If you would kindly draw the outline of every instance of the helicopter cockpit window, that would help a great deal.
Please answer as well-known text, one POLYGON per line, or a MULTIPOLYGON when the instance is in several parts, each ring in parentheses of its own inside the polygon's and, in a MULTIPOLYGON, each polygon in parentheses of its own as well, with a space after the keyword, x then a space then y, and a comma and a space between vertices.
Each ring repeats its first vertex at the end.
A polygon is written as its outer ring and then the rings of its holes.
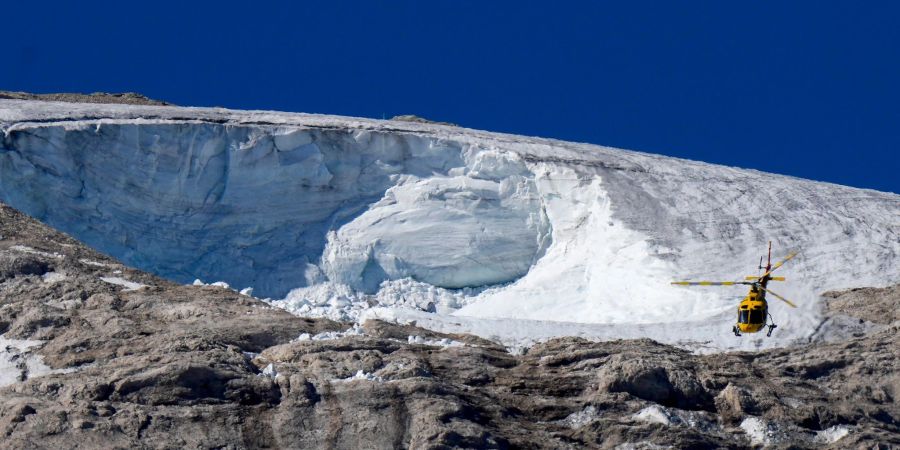
POLYGON ((748 323, 749 314, 749 310, 740 310, 739 313, 738 322, 744 324, 748 323))
POLYGON ((750 323, 763 323, 763 317, 764 319, 763 310, 761 309, 754 309, 750 311, 749 320, 750 323))

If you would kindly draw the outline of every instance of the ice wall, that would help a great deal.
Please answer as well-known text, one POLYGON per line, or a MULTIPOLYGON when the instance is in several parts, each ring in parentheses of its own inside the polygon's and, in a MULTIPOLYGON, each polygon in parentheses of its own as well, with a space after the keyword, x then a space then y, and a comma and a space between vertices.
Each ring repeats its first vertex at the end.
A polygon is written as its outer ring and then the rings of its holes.
POLYGON ((37 126, 8 132, 0 147, 0 200, 52 225, 129 264, 181 282, 222 280, 238 288, 253 286, 257 295, 281 297, 290 289, 330 279, 364 291, 374 291, 383 280, 409 277, 451 288, 508 282, 523 275, 547 244, 548 226, 523 163, 486 168, 479 149, 449 141, 404 134, 346 130, 323 130, 267 126, 237 126, 208 123, 101 123, 37 126))

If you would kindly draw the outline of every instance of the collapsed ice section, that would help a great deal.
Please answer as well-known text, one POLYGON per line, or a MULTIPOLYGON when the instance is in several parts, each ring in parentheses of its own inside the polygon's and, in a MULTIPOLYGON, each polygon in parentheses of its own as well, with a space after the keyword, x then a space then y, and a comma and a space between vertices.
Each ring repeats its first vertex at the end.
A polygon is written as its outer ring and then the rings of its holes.
POLYGON ((345 284, 373 294, 385 279, 411 278, 440 287, 457 288, 497 284, 513 280, 526 272, 547 244, 549 224, 533 181, 525 176, 527 172, 522 164, 511 171, 491 173, 482 169, 483 152, 475 157, 474 170, 465 175, 412 180, 388 189, 383 198, 349 223, 330 234, 322 262, 326 275, 332 281, 345 284))
POLYGON ((409 277, 442 287, 455 288, 507 282, 522 276, 548 243, 549 227, 524 164, 497 156, 494 164, 485 163, 485 152, 458 143, 413 135, 351 130, 322 130, 268 126, 238 126, 210 123, 95 123, 37 126, 7 132, 0 150, 0 199, 132 265, 186 283, 194 279, 221 280, 239 288, 253 285, 256 295, 279 297, 295 288, 329 279, 367 292, 376 290, 382 281, 409 277))

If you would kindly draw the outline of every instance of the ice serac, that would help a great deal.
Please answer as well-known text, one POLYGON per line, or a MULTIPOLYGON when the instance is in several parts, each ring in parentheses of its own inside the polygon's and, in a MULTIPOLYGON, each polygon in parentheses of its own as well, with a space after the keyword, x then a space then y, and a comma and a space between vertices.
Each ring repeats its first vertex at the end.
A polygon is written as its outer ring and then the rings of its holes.
POLYGON ((486 170, 481 161, 488 158, 503 159, 500 155, 482 152, 475 155, 471 171, 458 171, 459 175, 410 179, 387 190, 383 198, 349 223, 330 234, 322 262, 328 279, 355 287, 369 293, 375 293, 384 279, 411 278, 440 287, 457 288, 496 284, 511 281, 526 273, 548 242, 549 225, 534 183, 523 164, 513 165, 509 160, 504 170, 486 170))
MULTIPOLYGON (((614 336, 625 332, 672 342, 689 339, 731 348, 806 340, 821 322, 817 295, 826 290, 865 285, 884 286, 900 282, 900 196, 891 194, 604 147, 476 131, 442 125, 270 112, 145 106, 65 104, 0 100, 0 199, 126 262, 179 281, 225 281, 238 289, 253 286, 257 295, 286 298, 279 305, 304 314, 351 318, 372 305, 402 305, 456 316, 431 315, 430 319, 492 328, 455 330, 493 334, 506 325, 515 336, 525 328, 496 319, 579 322, 600 327, 574 327, 584 336, 614 336), (672 279, 740 279, 751 273, 770 239, 778 256, 797 249, 801 255, 779 271, 790 281, 773 289, 801 305, 796 311, 774 302, 771 311, 781 327, 772 339, 720 342, 742 289, 671 287, 672 279), (599 326, 630 324, 613 331, 599 326), (467 322, 461 316, 482 318, 467 322)), ((541 326, 548 336, 564 330, 541 326)))

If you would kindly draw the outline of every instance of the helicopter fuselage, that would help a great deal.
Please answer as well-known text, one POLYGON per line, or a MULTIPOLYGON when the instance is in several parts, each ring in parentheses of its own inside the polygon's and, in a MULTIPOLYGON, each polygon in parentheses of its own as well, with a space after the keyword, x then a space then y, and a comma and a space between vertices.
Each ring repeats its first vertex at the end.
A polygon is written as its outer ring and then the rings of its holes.
POLYGON ((759 290, 753 286, 747 296, 742 300, 738 306, 738 313, 736 327, 742 333, 755 333, 764 328, 767 322, 768 314, 768 306, 765 297, 765 292, 759 290))

